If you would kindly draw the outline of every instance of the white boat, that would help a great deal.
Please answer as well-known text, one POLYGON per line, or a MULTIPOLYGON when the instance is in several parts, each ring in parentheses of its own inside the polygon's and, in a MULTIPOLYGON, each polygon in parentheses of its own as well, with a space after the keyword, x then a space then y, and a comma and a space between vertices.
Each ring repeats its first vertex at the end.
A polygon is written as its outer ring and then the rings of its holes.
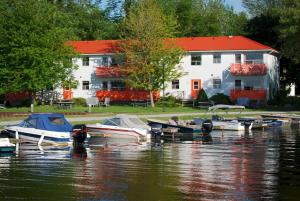
POLYGON ((218 104, 219 105, 215 105, 208 108, 209 111, 214 110, 212 111, 219 109, 225 110, 230 109, 235 109, 244 110, 245 108, 245 106, 236 105, 232 105, 218 104))
POLYGON ((88 131, 91 136, 98 136, 115 138, 132 139, 139 141, 143 140, 150 139, 151 135, 150 132, 150 128, 147 124, 137 117, 132 115, 119 114, 114 117, 104 120, 104 122, 91 125, 87 125, 88 131))
POLYGON ((245 124, 244 126, 241 122, 233 121, 212 121, 213 125, 213 130, 223 130, 240 131, 244 131, 245 129, 245 124))
POLYGON ((83 143, 87 136, 87 132, 83 125, 75 126, 75 130, 70 123, 65 119, 63 114, 32 114, 26 119, 20 123, 16 125, 8 126, 5 127, 5 131, 9 133, 13 137, 22 141, 36 142, 39 144, 43 143, 60 144, 69 144, 73 142, 73 139, 80 143, 83 143))
POLYGON ((16 148, 15 144, 10 143, 9 139, 7 138, 0 138, 0 153, 7 152, 13 152, 17 149, 16 148))

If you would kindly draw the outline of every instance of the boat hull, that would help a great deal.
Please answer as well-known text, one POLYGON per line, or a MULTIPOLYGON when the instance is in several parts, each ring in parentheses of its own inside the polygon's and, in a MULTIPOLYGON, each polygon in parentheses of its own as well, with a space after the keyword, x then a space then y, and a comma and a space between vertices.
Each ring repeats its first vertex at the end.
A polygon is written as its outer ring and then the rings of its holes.
POLYGON ((245 130, 245 126, 240 123, 236 122, 228 122, 224 121, 226 122, 218 121, 213 121, 213 130, 222 130, 239 131, 243 131, 245 130))
POLYGON ((185 126, 177 125, 173 125, 166 123, 157 121, 149 120, 148 119, 148 124, 150 127, 154 127, 158 125, 162 125, 161 126, 162 129, 171 128, 176 128, 179 130, 176 132, 180 133, 185 134, 202 134, 203 132, 201 128, 196 126, 194 127, 185 126))
POLYGON ((6 130, 10 135, 12 137, 16 138, 16 132, 18 132, 18 136, 21 141, 38 142, 40 142, 41 137, 44 136, 41 142, 43 143, 58 144, 68 144, 72 143, 72 138, 70 137, 70 133, 66 132, 60 132, 48 131, 37 129, 29 128, 31 129, 14 126, 15 127, 10 127, 6 128, 6 130))
POLYGON ((88 131, 91 136, 100 137, 107 137, 112 138, 127 139, 138 140, 138 141, 147 139, 148 137, 148 135, 146 133, 145 135, 146 131, 143 132, 138 130, 139 129, 134 129, 118 127, 97 126, 96 126, 88 125, 88 131))

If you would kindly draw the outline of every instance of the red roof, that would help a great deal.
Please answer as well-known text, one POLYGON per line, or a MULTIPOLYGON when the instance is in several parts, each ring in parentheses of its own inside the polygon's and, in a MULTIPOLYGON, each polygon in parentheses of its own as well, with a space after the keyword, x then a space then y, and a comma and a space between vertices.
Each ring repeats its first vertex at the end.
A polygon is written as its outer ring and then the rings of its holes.
MULTIPOLYGON (((186 51, 225 51, 246 50, 266 50, 277 51, 271 47, 267 46, 245 37, 241 36, 218 36, 214 37, 196 37, 178 38, 174 38, 175 43, 186 51)), ((99 54, 112 53, 116 52, 118 40, 96 40, 94 41, 73 41, 69 43, 80 53, 83 54, 99 54)))

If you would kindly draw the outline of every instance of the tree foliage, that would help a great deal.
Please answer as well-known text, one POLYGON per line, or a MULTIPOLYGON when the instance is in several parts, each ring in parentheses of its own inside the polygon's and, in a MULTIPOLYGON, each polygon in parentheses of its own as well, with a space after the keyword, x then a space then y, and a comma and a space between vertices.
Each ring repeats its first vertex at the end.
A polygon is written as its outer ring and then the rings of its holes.
POLYGON ((0 4, 0 76, 1 80, 0 87, 0 93, 24 91, 35 91, 44 89, 51 86, 61 80, 64 80, 69 74, 72 69, 72 65, 71 58, 75 55, 72 48, 65 44, 66 41, 72 39, 73 31, 67 24, 69 20, 68 16, 58 10, 57 7, 43 0, 38 1, 32 0, 23 1, 19 0, 3 0, 0 4))
POLYGON ((280 61, 281 73, 280 71, 281 79, 281 86, 283 91, 292 83, 296 83, 296 86, 300 86, 300 59, 299 55, 300 51, 300 44, 299 40, 300 36, 300 2, 297 0, 243 0, 244 5, 252 15, 252 17, 248 22, 247 30, 250 38, 273 47, 279 50, 281 57, 280 61))
POLYGON ((179 77, 182 73, 174 66, 178 64, 182 56, 183 51, 175 46, 172 39, 165 40, 165 38, 170 38, 173 36, 173 32, 176 27, 176 22, 166 21, 166 17, 156 3, 155 0, 141 0, 129 9, 128 15, 126 17, 123 24, 123 35, 124 39, 120 46, 121 53, 125 55, 125 64, 128 74, 128 82, 132 87, 147 90, 150 92, 151 101, 153 107, 153 99, 152 92, 161 89, 164 81, 169 81, 179 77))

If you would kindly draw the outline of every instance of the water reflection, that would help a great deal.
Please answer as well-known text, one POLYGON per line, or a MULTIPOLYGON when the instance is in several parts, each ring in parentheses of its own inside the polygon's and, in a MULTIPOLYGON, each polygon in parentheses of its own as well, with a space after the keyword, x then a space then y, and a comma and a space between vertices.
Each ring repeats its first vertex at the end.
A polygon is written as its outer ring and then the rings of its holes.
POLYGON ((139 144, 132 142, 122 142, 114 140, 99 138, 93 138, 88 147, 79 147, 75 149, 69 147, 37 146, 33 144, 20 144, 18 155, 0 156, 0 200, 122 200, 213 200, 294 200, 298 197, 300 157, 300 140, 299 129, 282 128, 284 129, 270 129, 265 131, 239 132, 213 132, 209 135, 191 141, 176 143, 163 142, 159 141, 150 143, 139 144))

